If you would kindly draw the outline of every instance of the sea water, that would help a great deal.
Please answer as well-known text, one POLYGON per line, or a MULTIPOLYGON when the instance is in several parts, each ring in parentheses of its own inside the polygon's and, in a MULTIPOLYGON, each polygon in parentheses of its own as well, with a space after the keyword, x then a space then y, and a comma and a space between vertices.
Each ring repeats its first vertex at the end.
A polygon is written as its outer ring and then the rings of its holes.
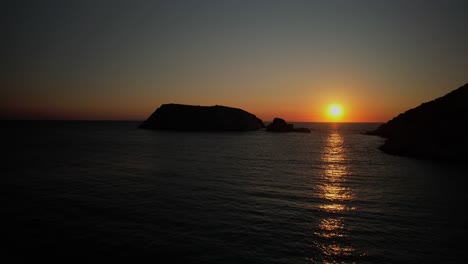
POLYGON ((378 150, 384 139, 360 134, 379 126, 373 123, 303 123, 295 125, 311 128, 312 133, 226 132, 173 132, 136 129, 140 122, 62 122, 56 121, 4 122, 2 130, 2 211, 4 256, 18 259, 76 257, 114 259, 146 257, 157 261, 185 261, 189 263, 306 263, 459 262, 463 260, 467 233, 465 210, 468 196, 464 182, 468 170, 464 164, 441 163, 388 155, 378 150))

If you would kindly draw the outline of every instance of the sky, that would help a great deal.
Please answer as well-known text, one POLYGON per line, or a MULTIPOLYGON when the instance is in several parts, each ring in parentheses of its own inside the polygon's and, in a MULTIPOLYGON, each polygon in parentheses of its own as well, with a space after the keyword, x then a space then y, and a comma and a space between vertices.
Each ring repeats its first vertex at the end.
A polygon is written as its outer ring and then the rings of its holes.
POLYGON ((343 106, 343 122, 384 122, 406 110, 445 94, 468 82, 468 1, 369 0, 285 1, 222 1, 136 1, 60 1, 17 1, 4 1, 0 4, 1 26, 0 119, 145 120, 160 104, 173 103, 200 105, 225 105, 244 109, 267 121, 279 116, 289 121, 330 121, 325 114, 328 105, 335 103, 343 106))

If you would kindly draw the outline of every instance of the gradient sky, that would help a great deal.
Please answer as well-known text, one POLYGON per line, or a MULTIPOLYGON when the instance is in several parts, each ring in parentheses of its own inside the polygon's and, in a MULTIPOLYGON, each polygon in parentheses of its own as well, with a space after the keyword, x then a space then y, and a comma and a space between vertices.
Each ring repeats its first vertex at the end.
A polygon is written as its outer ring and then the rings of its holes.
POLYGON ((381 1, 377 0, 367 1, 221 1, 98 1, 24 1, 4 1, 0 4, 1 30, 0 117, 5 119, 106 119, 143 120, 162 103, 179 103, 201 105, 224 105, 242 108, 267 121, 277 116, 293 121, 327 121, 325 114, 328 103, 341 103, 345 110, 343 121, 386 121, 401 112, 442 95, 468 82, 468 1, 381 1))

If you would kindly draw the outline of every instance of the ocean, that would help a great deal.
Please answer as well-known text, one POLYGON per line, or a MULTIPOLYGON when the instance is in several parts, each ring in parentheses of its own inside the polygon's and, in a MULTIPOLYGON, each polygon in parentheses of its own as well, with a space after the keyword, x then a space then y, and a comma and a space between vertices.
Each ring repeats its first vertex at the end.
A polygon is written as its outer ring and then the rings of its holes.
POLYGON ((465 164, 433 162, 389 155, 377 150, 385 139, 359 134, 380 125, 373 123, 301 123, 295 125, 311 128, 313 133, 225 132, 174 132, 137 129, 139 122, 25 121, 2 121, 2 214, 3 258, 61 260, 124 260, 149 259, 153 262, 222 263, 422 263, 430 262, 458 263, 466 259, 467 217, 465 212, 468 195, 464 182, 468 169, 465 164))

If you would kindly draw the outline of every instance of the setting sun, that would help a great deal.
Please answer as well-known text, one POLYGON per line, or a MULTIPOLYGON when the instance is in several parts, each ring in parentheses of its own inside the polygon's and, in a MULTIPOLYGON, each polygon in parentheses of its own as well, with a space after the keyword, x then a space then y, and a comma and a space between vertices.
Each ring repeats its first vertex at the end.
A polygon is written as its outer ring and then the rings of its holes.
POLYGON ((332 104, 328 106, 328 110, 327 113, 329 118, 335 121, 340 120, 343 115, 343 108, 341 105, 337 104, 332 104))

